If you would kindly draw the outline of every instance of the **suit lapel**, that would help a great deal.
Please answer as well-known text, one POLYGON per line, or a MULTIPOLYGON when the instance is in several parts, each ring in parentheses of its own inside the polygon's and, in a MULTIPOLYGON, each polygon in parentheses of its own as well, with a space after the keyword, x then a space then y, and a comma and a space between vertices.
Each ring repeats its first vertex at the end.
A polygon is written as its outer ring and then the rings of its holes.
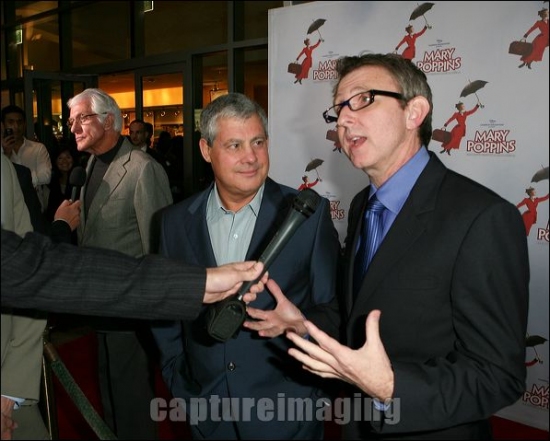
MULTIPOLYGON (((130 160, 132 148, 127 145, 127 141, 125 139, 117 154, 109 166, 99 186, 92 202, 88 210, 87 216, 84 220, 83 225, 83 231, 90 229, 98 218, 98 214, 106 202, 108 201, 112 194, 120 184, 127 172, 126 165, 130 160)), ((98 159, 93 155, 87 165, 87 175, 91 172, 93 162, 98 159)))
POLYGON ((209 194, 213 187, 211 186, 208 190, 204 191, 188 208, 189 218, 184 222, 184 226, 186 233, 190 240, 193 250, 198 262, 205 263, 207 267, 212 267, 217 265, 208 230, 206 219, 207 202, 209 194))
POLYGON ((266 181, 260 209, 251 240, 246 256, 246 260, 253 260, 258 259, 269 243, 286 217, 290 206, 290 201, 285 199, 279 187, 276 183, 269 178, 266 181))
POLYGON ((404 258, 408 251, 426 230, 436 205, 438 190, 445 175, 446 169, 439 159, 431 154, 431 158, 427 166, 418 179, 404 205, 380 246, 369 267, 353 308, 353 316, 365 311, 365 304, 378 287, 385 277, 392 277, 396 275, 390 269, 396 266, 397 262, 404 258))

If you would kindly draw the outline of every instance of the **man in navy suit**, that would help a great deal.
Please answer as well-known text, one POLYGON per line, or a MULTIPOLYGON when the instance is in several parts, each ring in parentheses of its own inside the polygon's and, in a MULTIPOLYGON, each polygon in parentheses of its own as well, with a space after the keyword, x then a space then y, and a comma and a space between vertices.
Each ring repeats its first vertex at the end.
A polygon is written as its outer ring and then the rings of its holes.
MULTIPOLYGON (((427 147, 431 137, 432 95, 425 74, 412 63, 397 55, 368 54, 360 57, 343 57, 337 63, 338 83, 334 91, 333 106, 324 113, 327 123, 337 123, 340 144, 353 165, 368 175, 370 184, 355 196, 351 204, 344 254, 341 299, 341 312, 344 334, 339 342, 326 333, 335 334, 340 318, 333 307, 305 314, 309 321, 294 327, 299 332, 287 335, 298 347, 289 352, 310 370, 324 378, 339 378, 349 384, 351 422, 343 426, 343 439, 491 439, 489 416, 520 399, 525 387, 525 341, 528 310, 529 265, 526 239, 521 217, 514 205, 481 185, 448 169, 427 147), (373 197, 383 204, 383 238, 363 276, 354 286, 354 269, 365 210, 373 197), (299 334, 309 333, 309 339, 302 338, 299 334)), ((280 300, 285 299, 273 280, 267 286, 280 300)), ((255 322, 253 326, 260 331, 268 324, 255 322)), ((294 319, 299 320, 301 315, 294 309, 294 319)), ((287 307, 286 317, 293 317, 287 307)), ((260 318, 275 314, 269 311, 260 318)))
MULTIPOLYGON (((173 396, 185 400, 188 413, 202 416, 190 421, 194 439, 323 439, 323 421, 307 411, 307 406, 312 404, 315 411, 326 394, 320 387, 324 382, 304 371, 286 352, 290 343, 283 337, 265 339, 246 329, 240 329, 236 336, 225 342, 216 341, 206 333, 204 320, 199 319, 192 322, 174 322, 154 327, 153 333, 160 349, 163 377, 173 396), (265 412, 262 405, 273 405, 273 413, 265 412), (199 410, 198 399, 207 405, 199 410), (250 405, 249 412, 242 407, 250 405)), ((200 148, 203 158, 212 165, 215 181, 208 189, 164 210, 161 223, 160 249, 162 254, 196 265, 217 265, 245 259, 257 259, 278 230, 290 209, 298 190, 277 183, 267 177, 269 169, 267 117, 260 106, 242 94, 232 93, 216 99, 202 111, 200 148)), ((328 200, 322 197, 318 208, 298 229, 268 269, 271 277, 275 277, 284 288, 290 300, 306 310, 314 305, 329 302, 335 294, 336 267, 340 248, 338 236, 331 219, 328 200)), ((260 294, 252 305, 267 310, 275 307, 274 299, 267 293, 260 294)))

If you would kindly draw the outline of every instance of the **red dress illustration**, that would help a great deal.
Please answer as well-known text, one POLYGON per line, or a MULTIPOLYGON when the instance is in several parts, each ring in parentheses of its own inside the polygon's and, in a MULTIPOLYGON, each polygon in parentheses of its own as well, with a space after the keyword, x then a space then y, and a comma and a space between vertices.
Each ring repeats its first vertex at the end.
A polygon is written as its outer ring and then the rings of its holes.
POLYGON ((394 51, 398 51, 403 44, 408 44, 401 55, 403 58, 411 60, 415 57, 416 47, 415 48, 416 39, 424 34, 428 26, 424 26, 422 30, 417 33, 412 33, 413 27, 408 25, 406 29, 407 33, 396 47, 394 51))
POLYGON ((303 176, 302 179, 303 182, 298 188, 299 191, 303 190, 307 188, 310 188, 316 185, 320 180, 318 177, 315 181, 314 181, 310 183, 308 178, 307 176, 303 176))
POLYGON ((450 132, 451 136, 449 142, 441 144, 443 149, 440 153, 447 152, 450 156, 450 149, 459 149, 462 138, 466 135, 466 121, 467 117, 476 112, 480 105, 478 104, 472 109, 468 111, 463 111, 464 107, 463 103, 459 102, 455 107, 459 110, 456 112, 445 122, 444 127, 446 128, 448 124, 454 120, 456 120, 457 123, 450 132))
POLYGON ((296 78, 295 83, 298 82, 301 84, 302 79, 307 79, 309 76, 309 71, 312 66, 313 62, 312 55, 313 50, 317 48, 321 42, 320 39, 315 45, 311 46, 309 44, 311 40, 307 39, 304 42, 305 46, 295 60, 298 61, 301 56, 306 55, 301 65, 301 71, 297 74, 295 78, 296 78))
POLYGON ((518 67, 522 67, 526 64, 529 69, 533 61, 542 61, 545 49, 549 46, 549 36, 548 13, 548 9, 544 9, 538 12, 541 20, 537 21, 524 35, 525 39, 534 31, 538 29, 539 33, 532 41, 533 48, 530 54, 521 57, 522 64, 518 67))
POLYGON ((537 219, 537 208, 539 203, 548 200, 550 195, 548 194, 545 196, 539 198, 535 197, 535 192, 533 188, 530 188, 526 190, 529 197, 526 198, 516 205, 517 208, 524 206, 527 208, 522 214, 527 236, 529 235, 531 227, 536 223, 537 219))

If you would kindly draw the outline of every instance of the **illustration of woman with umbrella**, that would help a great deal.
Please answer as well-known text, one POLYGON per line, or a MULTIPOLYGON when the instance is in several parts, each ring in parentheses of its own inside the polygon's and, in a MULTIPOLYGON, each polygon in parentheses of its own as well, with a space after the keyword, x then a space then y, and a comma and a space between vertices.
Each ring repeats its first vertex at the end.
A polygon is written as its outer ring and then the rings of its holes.
POLYGON ((407 33, 395 48, 396 53, 402 45, 405 44, 407 45, 401 55, 404 58, 410 60, 414 59, 416 51, 416 39, 424 34, 428 28, 427 24, 419 33, 414 33, 414 29, 412 25, 408 25, 405 29, 406 33, 407 33))
POLYGON ((476 112, 480 105, 478 102, 470 111, 464 111, 464 102, 459 102, 455 105, 456 111, 444 124, 445 130, 449 124, 455 119, 457 124, 451 129, 451 137, 448 142, 442 144, 443 149, 440 153, 446 152, 450 155, 450 149, 459 149, 462 138, 466 135, 466 121, 467 117, 476 112))
POLYGON ((533 61, 542 61, 545 49, 549 46, 549 26, 548 22, 549 14, 548 9, 545 8, 537 12, 540 18, 524 35, 523 38, 527 38, 532 32, 538 29, 540 33, 532 40, 532 51, 527 55, 522 56, 521 59, 522 63, 517 67, 521 68, 526 65, 530 69, 533 61))
POLYGON ((311 39, 307 38, 303 41, 305 46, 296 58, 297 63, 302 55, 306 56, 301 64, 301 69, 299 73, 294 77, 296 78, 294 82, 295 84, 297 83, 302 84, 302 79, 307 79, 309 76, 309 71, 312 66, 313 62, 312 56, 313 50, 317 48, 323 40, 320 37, 316 44, 310 47, 310 40, 311 39))
POLYGON ((309 182, 309 178, 307 175, 303 175, 302 178, 302 183, 298 188, 299 191, 301 191, 307 188, 310 188, 316 185, 320 180, 319 176, 314 182, 309 182))
POLYGON ((528 187, 525 191, 528 196, 515 206, 519 209, 524 205, 527 209, 522 214, 527 236, 529 235, 531 227, 536 223, 537 219, 537 208, 539 203, 545 201, 549 199, 550 193, 543 197, 537 198, 535 189, 532 187, 528 187))

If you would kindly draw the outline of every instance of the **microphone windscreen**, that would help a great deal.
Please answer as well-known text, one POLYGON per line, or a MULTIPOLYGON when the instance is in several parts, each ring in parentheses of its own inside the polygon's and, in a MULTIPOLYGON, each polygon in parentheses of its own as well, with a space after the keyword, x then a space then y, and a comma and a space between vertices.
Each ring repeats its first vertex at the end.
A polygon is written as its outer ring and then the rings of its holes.
POLYGON ((76 166, 72 171, 69 177, 69 184, 75 187, 81 187, 85 184, 86 180, 86 172, 84 168, 80 166, 76 166))
POLYGON ((315 191, 310 188, 306 188, 298 193, 293 202, 293 206, 294 210, 298 211, 307 218, 313 214, 317 208, 321 200, 320 195, 315 191))

